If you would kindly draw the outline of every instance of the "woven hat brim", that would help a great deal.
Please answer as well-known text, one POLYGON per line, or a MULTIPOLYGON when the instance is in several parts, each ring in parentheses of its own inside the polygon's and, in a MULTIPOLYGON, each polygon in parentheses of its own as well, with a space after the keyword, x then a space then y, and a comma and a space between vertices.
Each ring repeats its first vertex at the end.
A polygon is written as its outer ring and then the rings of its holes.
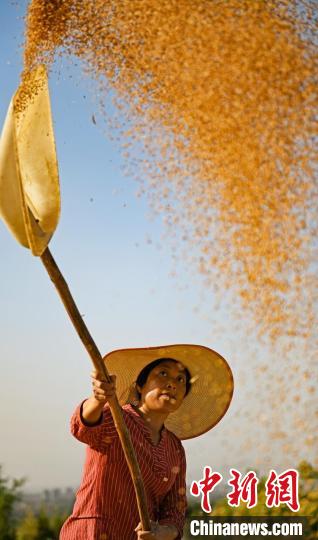
POLYGON ((173 432, 178 438, 183 440, 196 437, 208 431, 218 423, 227 411, 233 395, 234 384, 232 372, 226 360, 217 352, 204 346, 189 344, 178 344, 156 347, 125 349, 116 350, 107 354, 104 358, 109 373, 117 375, 117 395, 121 405, 132 402, 135 395, 134 385, 139 374, 144 367, 153 361, 160 358, 172 358, 181 362, 189 371, 191 375, 191 387, 190 391, 177 411, 169 415, 165 423, 166 428, 173 432))

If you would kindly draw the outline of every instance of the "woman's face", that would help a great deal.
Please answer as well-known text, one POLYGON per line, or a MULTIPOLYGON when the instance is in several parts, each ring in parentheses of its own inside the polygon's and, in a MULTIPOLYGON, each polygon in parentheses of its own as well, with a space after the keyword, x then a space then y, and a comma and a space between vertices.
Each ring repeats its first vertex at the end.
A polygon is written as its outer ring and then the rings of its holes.
POLYGON ((156 410, 168 414, 178 409, 182 403, 186 392, 186 376, 184 367, 181 363, 168 360, 164 360, 151 370, 144 385, 137 388, 141 395, 140 405, 145 405, 148 410, 156 410))

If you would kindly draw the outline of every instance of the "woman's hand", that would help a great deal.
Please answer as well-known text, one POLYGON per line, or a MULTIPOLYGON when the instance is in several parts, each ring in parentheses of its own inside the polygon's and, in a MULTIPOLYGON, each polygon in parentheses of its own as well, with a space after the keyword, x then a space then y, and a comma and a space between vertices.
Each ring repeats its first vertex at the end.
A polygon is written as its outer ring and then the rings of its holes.
POLYGON ((116 375, 110 375, 111 382, 106 382, 102 375, 95 370, 91 372, 92 387, 93 389, 93 395, 96 400, 102 405, 106 404, 115 394, 116 390, 116 375))
POLYGON ((93 395, 83 403, 82 411, 81 415, 83 420, 86 425, 95 425, 99 423, 102 417, 103 408, 107 401, 115 395, 116 387, 115 389, 116 379, 116 375, 110 375, 111 382, 106 382, 98 372, 94 370, 91 375, 93 391, 93 395))
POLYGON ((142 531, 140 522, 135 530, 137 533, 137 540, 173 540, 177 538, 178 532, 176 528, 172 525, 161 525, 155 522, 151 521, 151 531, 142 531))

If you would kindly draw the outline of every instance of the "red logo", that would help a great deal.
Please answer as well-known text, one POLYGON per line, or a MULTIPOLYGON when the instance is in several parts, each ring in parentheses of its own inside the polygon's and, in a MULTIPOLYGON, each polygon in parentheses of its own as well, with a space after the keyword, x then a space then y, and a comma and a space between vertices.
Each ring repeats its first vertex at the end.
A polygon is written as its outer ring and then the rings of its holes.
MULTIPOLYGON (((297 512, 300 508, 298 493, 299 479, 299 474, 297 470, 293 469, 289 469, 278 475, 275 470, 271 470, 265 484, 266 505, 269 509, 274 506, 278 507, 282 504, 286 504, 292 512, 297 512)), ((254 471, 250 471, 243 476, 238 470, 230 469, 231 476, 227 484, 233 489, 227 495, 228 505, 232 507, 238 507, 242 501, 246 503, 248 509, 256 507, 258 499, 258 494, 257 490, 259 479, 254 471)), ((209 495, 214 489, 223 479, 222 475, 217 472, 213 472, 211 467, 205 465, 203 477, 200 481, 193 481, 189 492, 194 496, 201 496, 201 507, 204 512, 208 513, 212 512, 209 495)))
POLYGON ((204 469, 204 476, 199 482, 193 481, 190 489, 190 493, 195 496, 199 496, 201 493, 201 508, 207 513, 211 513, 212 509, 210 504, 209 495, 215 487, 223 478, 221 474, 217 472, 213 473, 210 467, 206 466, 204 469))
POLYGON ((234 469, 230 469, 232 477, 227 483, 233 488, 231 492, 227 495, 228 504, 233 507, 233 506, 238 507, 241 501, 247 503, 247 508, 253 508, 257 503, 257 489, 258 479, 254 471, 250 471, 242 478, 243 475, 238 471, 234 469))
POLYGON ((266 492, 266 506, 270 508, 274 506, 277 507, 282 503, 287 505, 293 512, 297 512, 300 508, 298 494, 298 487, 299 473, 294 469, 289 469, 278 475, 275 470, 271 470, 270 474, 265 484, 266 492))

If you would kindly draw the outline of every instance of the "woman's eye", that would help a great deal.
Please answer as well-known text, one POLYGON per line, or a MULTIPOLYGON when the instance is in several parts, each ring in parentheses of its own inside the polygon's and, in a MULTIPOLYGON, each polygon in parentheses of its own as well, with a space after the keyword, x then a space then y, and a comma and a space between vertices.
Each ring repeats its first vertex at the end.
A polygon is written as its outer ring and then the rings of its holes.
POLYGON ((181 376, 181 377, 178 378, 179 382, 185 383, 185 378, 181 376))
POLYGON ((167 372, 163 370, 161 372, 160 370, 160 375, 166 376, 167 374, 167 372))

